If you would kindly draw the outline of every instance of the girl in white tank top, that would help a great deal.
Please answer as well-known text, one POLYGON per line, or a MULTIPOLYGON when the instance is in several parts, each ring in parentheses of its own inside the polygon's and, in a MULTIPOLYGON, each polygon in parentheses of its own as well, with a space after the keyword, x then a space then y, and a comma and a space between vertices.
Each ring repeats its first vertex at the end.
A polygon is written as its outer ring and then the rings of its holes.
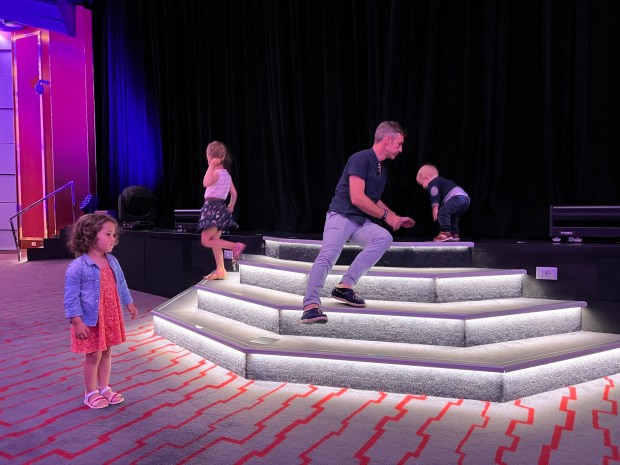
POLYGON ((243 242, 233 242, 221 239, 222 232, 239 227, 232 216, 237 197, 237 192, 230 175, 225 166, 229 158, 228 149, 224 144, 218 141, 213 141, 207 146, 206 153, 208 168, 203 179, 203 186, 205 187, 204 202, 197 228, 201 231, 201 245, 212 249, 216 265, 216 269, 203 278, 210 280, 219 280, 226 279, 227 275, 224 264, 223 249, 233 250, 233 260, 238 260, 246 246, 243 242), (226 205, 226 200, 230 195, 230 201, 226 205))

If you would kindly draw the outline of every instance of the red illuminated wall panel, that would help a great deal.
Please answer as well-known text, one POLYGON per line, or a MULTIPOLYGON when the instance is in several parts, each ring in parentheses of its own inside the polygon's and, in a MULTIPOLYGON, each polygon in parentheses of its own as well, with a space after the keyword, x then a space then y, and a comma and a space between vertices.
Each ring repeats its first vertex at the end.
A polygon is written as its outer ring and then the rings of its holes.
POLYGON ((96 194, 92 53, 90 12, 82 8, 77 8, 77 33, 75 38, 61 33, 42 30, 31 30, 14 34, 14 54, 13 58, 15 93, 18 190, 18 208, 23 209, 69 182, 74 180, 76 208, 72 210, 70 189, 65 190, 24 214, 20 222, 22 238, 42 238, 56 235, 62 227, 72 222, 74 213, 79 216, 79 203, 89 193, 96 194), (41 95, 35 91, 35 86, 39 80, 49 81, 43 85, 41 95))

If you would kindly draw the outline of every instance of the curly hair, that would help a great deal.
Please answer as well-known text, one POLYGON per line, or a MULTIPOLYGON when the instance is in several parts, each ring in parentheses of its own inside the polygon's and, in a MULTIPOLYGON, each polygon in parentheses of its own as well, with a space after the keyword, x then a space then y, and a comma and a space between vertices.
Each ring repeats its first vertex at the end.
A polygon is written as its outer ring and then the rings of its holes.
MULTIPOLYGON (((70 252, 74 253, 76 257, 86 253, 97 243, 97 235, 101 230, 106 222, 112 222, 118 230, 118 223, 116 219, 111 216, 104 214, 93 213, 81 216, 73 225, 67 247, 70 252)), ((118 242, 118 236, 115 244, 115 246, 118 242)))

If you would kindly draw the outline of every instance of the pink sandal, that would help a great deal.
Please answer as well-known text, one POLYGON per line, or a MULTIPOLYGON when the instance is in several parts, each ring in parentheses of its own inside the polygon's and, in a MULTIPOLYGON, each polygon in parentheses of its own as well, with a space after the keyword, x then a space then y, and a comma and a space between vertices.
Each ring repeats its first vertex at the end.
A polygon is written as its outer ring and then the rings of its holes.
POLYGON ((95 390, 84 394, 84 402, 89 408, 94 409, 101 409, 107 407, 110 403, 99 391, 95 390))
POLYGON ((227 279, 227 273, 220 274, 215 270, 208 274, 203 278, 209 281, 216 280, 223 280, 227 279))
POLYGON ((110 387, 107 386, 99 390, 99 394, 105 398, 110 405, 114 405, 122 403, 124 401, 124 397, 120 394, 112 391, 110 387))

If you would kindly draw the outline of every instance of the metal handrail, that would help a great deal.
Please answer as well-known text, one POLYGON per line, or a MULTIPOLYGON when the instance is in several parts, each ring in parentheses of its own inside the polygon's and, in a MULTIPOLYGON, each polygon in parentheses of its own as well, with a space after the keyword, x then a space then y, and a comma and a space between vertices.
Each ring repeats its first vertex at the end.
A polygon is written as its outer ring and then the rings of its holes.
POLYGON ((71 195, 72 209, 73 222, 75 222, 75 202, 74 181, 69 181, 68 183, 48 194, 42 198, 21 210, 19 211, 8 220, 10 220, 11 228, 17 251, 18 258, 18 262, 21 261, 21 249, 20 249, 15 227, 13 220, 42 202, 46 201, 50 197, 70 186, 71 188, 71 195))

